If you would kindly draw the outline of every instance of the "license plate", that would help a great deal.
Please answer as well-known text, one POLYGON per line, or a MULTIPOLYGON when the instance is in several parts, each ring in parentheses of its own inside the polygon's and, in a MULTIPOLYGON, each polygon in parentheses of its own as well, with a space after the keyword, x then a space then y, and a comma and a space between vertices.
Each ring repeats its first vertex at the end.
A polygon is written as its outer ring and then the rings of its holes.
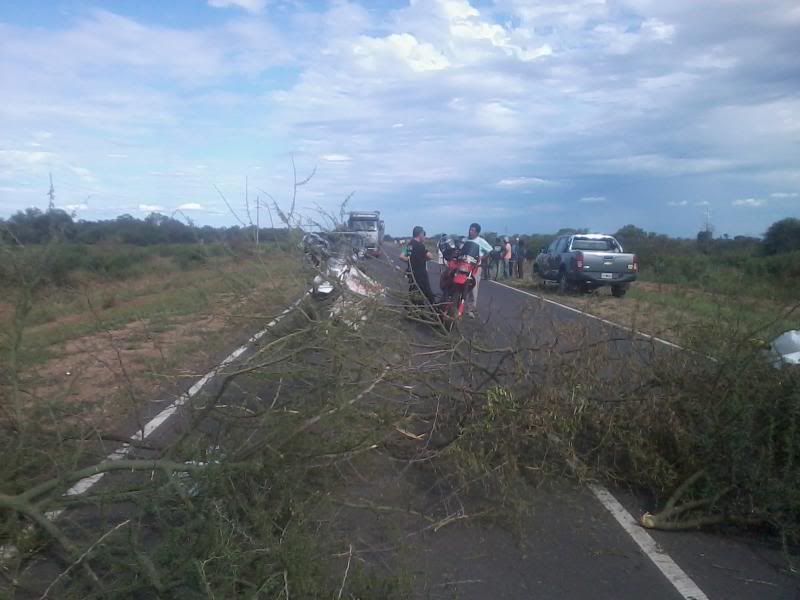
POLYGON ((613 279, 613 274, 611 273, 601 273, 601 278, 604 279, 613 279))

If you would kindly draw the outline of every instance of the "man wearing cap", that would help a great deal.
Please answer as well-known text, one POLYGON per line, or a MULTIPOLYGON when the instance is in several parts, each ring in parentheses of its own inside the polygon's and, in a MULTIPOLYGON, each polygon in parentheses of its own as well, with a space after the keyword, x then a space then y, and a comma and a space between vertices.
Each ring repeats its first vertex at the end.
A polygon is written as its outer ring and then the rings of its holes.
MULTIPOLYGON (((474 242, 478 245, 480 254, 481 261, 485 261, 493 248, 485 239, 479 236, 481 229, 480 223, 472 223, 469 228, 468 239, 474 242)), ((474 318, 477 305, 478 293, 481 276, 481 269, 478 269, 475 275, 475 285, 466 299, 467 314, 474 318)))

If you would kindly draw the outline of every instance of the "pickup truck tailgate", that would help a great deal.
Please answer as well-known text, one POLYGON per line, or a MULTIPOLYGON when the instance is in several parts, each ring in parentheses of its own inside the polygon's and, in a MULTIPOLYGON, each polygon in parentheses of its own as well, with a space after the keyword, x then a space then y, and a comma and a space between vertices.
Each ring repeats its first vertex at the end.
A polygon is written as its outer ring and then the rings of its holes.
POLYGON ((583 271, 609 273, 628 273, 632 271, 628 266, 633 264, 633 254, 583 252, 584 258, 584 264, 583 271))

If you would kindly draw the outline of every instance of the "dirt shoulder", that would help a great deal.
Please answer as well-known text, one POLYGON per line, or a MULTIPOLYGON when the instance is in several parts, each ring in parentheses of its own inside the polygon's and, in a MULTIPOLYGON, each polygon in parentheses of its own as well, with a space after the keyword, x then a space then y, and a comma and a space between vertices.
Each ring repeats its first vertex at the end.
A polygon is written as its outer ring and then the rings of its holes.
MULTIPOLYGON (((45 406, 56 407, 57 414, 95 429, 108 430, 125 415, 137 412, 144 403, 160 398, 180 395, 185 377, 200 376, 211 368, 220 353, 241 342, 303 292, 304 284, 292 266, 295 257, 281 256, 279 261, 268 268, 257 262, 228 262, 183 272, 156 274, 124 282, 87 282, 37 306, 38 311, 52 311, 55 316, 24 331, 20 378, 25 396, 34 411, 45 406)), ((5 324, 8 328, 13 311, 9 308, 3 312, 5 324)))

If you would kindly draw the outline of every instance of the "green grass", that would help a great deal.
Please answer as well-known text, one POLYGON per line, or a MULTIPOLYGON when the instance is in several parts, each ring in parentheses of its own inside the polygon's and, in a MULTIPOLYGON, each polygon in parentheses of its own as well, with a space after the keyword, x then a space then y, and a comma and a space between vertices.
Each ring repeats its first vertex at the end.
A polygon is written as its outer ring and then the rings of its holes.
POLYGON ((782 332, 792 329, 800 329, 800 308, 790 313, 793 304, 787 302, 781 288, 773 290, 772 295, 762 291, 757 295, 711 292, 703 288, 667 283, 659 290, 654 288, 654 282, 638 282, 631 285, 626 296, 620 299, 612 298, 605 287, 593 294, 576 294, 560 295, 552 284, 542 287, 538 279, 510 279, 502 282, 586 311, 647 333, 666 337, 680 344, 693 345, 701 342, 700 337, 707 336, 709 331, 727 329, 764 341, 769 341, 782 332))
MULTIPOLYGON (((22 357, 25 363, 31 365, 51 358, 57 351, 53 347, 72 339, 106 330, 114 330, 136 321, 147 321, 149 330, 156 332, 168 329, 177 317, 206 314, 216 308, 228 308, 230 298, 246 294, 258 288, 264 281, 275 277, 288 279, 285 289, 271 288, 259 293, 258 303, 264 305, 277 304, 288 301, 301 287, 297 278, 291 273, 290 264, 292 258, 282 254, 276 265, 269 265, 270 273, 266 273, 264 265, 254 259, 244 263, 230 258, 218 258, 187 271, 174 270, 159 277, 135 278, 111 284, 100 284, 90 282, 80 289, 52 288, 40 296, 27 320, 29 327, 24 337, 22 357)), ((254 306, 252 310, 257 314, 258 308, 254 306)))
POLYGON ((800 310, 789 312, 791 307, 786 305, 745 296, 699 293, 694 290, 670 286, 670 290, 659 292, 632 285, 627 298, 646 303, 651 310, 667 312, 693 322, 707 326, 714 325, 751 333, 755 336, 765 339, 770 339, 782 332, 800 327, 800 310))

